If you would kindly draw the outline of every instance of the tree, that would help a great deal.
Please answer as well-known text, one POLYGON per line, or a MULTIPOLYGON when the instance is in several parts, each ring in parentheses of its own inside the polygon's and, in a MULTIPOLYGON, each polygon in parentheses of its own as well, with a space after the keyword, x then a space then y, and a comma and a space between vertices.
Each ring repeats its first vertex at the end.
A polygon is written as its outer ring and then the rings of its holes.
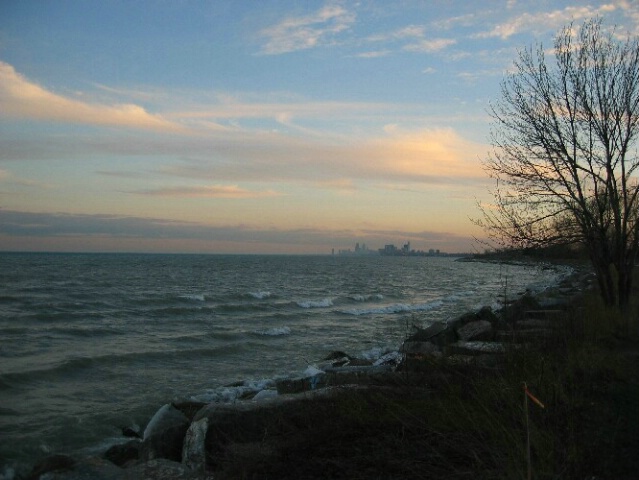
POLYGON ((547 61, 542 44, 520 51, 513 70, 502 82, 501 101, 491 105, 493 152, 483 163, 485 169, 496 182, 493 205, 480 205, 484 217, 476 222, 501 246, 528 248, 564 243, 581 243, 590 257, 605 305, 624 308, 628 305, 632 281, 632 272, 639 250, 639 196, 637 136, 639 132, 639 37, 617 40, 615 30, 605 31, 600 18, 584 22, 577 34, 573 25, 566 27, 555 37, 553 66, 547 61))

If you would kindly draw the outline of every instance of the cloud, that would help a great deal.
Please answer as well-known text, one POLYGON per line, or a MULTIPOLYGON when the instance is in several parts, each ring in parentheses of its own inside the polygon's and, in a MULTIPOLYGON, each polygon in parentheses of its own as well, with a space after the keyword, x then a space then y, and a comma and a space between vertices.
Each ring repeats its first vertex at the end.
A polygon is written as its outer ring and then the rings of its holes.
POLYGON ((158 218, 97 214, 41 213, 0 209, 0 249, 5 250, 20 241, 21 249, 43 249, 49 246, 56 250, 91 251, 105 249, 111 250, 119 244, 130 250, 147 250, 152 245, 154 250, 177 251, 181 248, 188 250, 190 245, 202 251, 214 251, 223 247, 227 252, 241 253, 251 247, 263 253, 295 251, 302 252, 329 252, 331 247, 348 247, 357 239, 362 239, 373 246, 392 242, 409 240, 420 245, 451 251, 468 248, 472 241, 469 236, 442 232, 371 229, 334 229, 303 227, 297 228, 268 228, 241 224, 231 225, 215 225, 158 218))
POLYGON ((261 31, 261 36, 266 37, 266 42, 262 47, 261 53, 268 55, 273 55, 287 53, 312 48, 331 43, 334 36, 348 29, 355 20, 355 15, 339 5, 328 5, 311 15, 287 18, 275 25, 261 31))
POLYGON ((148 113, 143 107, 133 104, 127 104, 109 105, 88 103, 56 94, 30 81, 15 71, 14 67, 0 60, 0 117, 82 124, 123 127, 159 131, 184 131, 183 127, 169 121, 160 116, 148 113))
POLYGON ((376 51, 369 51, 360 53, 356 55, 356 57, 361 58, 379 58, 387 56, 392 52, 389 50, 378 50, 376 51))
MULTIPOLYGON (((411 52, 432 53, 437 52, 457 43, 457 40, 449 38, 427 38, 426 31, 426 27, 422 25, 410 25, 392 31, 368 36, 365 40, 370 43, 400 44, 402 50, 411 52)), ((388 52, 388 50, 379 50, 381 51, 388 52)))
POLYGON ((475 35, 474 38, 500 38, 505 41, 511 36, 525 32, 538 31, 541 29, 544 31, 554 31, 568 24, 573 21, 578 21, 598 16, 602 16, 615 10, 616 6, 612 3, 608 3, 595 8, 590 6, 576 7, 578 6, 569 6, 561 10, 556 10, 548 12, 530 13, 527 12, 512 18, 507 21, 497 25, 489 31, 481 32, 475 35))
POLYGON ((485 173, 481 170, 477 157, 488 151, 488 146, 477 144, 465 139, 452 129, 445 128, 404 131, 396 127, 388 127, 387 131, 374 138, 355 139, 345 143, 340 139, 332 139, 328 136, 320 141, 293 139, 281 136, 263 136, 259 145, 252 146, 248 141, 223 148, 223 159, 215 159, 215 153, 211 147, 202 150, 201 154, 191 147, 190 158, 162 168, 163 173, 170 176, 197 179, 217 179, 230 182, 267 182, 292 183, 305 182, 311 186, 346 179, 365 182, 402 182, 447 185, 459 185, 485 178, 485 173))
POLYGON ((153 196, 172 197, 187 197, 210 198, 241 199, 270 197, 283 195, 273 190, 257 191, 253 191, 241 188, 236 185, 212 185, 209 186, 164 187, 164 188, 140 190, 131 192, 130 193, 153 196))
POLYGON ((411 25, 388 32, 375 34, 368 36, 366 40, 373 43, 380 42, 385 42, 410 38, 424 38, 425 34, 425 27, 421 25, 411 25))
POLYGON ((456 39, 450 39, 440 38, 438 39, 424 39, 418 42, 409 44, 404 46, 403 49, 406 51, 416 52, 431 53, 439 51, 457 43, 456 39))

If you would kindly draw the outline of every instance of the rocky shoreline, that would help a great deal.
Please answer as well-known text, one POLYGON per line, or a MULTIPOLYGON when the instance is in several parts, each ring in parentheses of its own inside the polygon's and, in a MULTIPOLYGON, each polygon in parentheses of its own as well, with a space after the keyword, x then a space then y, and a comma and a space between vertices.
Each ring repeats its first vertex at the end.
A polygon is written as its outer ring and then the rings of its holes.
POLYGON ((194 402, 190 401, 165 404, 151 419, 143 432, 125 428, 122 435, 132 438, 124 443, 113 446, 101 455, 87 458, 74 458, 64 455, 53 455, 38 463, 25 478, 55 480, 203 479, 214 479, 218 458, 247 456, 254 462, 256 457, 267 462, 274 456, 273 447, 262 441, 274 418, 281 422, 301 423, 309 401, 320 401, 357 389, 386 389, 405 384, 407 374, 435 362, 466 365, 483 369, 498 368, 505 360, 507 347, 537 342, 545 336, 553 335, 553 318, 577 296, 593 286, 594 276, 585 268, 576 268, 559 284, 535 295, 525 294, 510 302, 505 299, 505 305, 499 312, 486 307, 443 323, 434 323, 425 328, 416 326, 397 352, 390 352, 374 362, 353 357, 343 352, 334 352, 316 365, 310 366, 301 377, 278 380, 267 389, 247 392, 246 396, 231 404, 194 402))

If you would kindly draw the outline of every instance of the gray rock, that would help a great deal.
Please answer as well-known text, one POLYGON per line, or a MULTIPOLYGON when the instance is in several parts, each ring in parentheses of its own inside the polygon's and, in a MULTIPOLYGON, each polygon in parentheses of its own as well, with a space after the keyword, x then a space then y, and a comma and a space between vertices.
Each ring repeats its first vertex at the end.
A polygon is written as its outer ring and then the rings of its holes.
POLYGON ((449 353, 456 355, 471 355, 475 356, 483 354, 503 354, 507 351, 503 343, 497 342, 484 342, 476 341, 472 342, 462 341, 449 345, 449 353))
POLYGON ((491 323, 486 320, 479 320, 468 323, 457 329, 457 335, 461 341, 488 341, 493 339, 495 335, 495 332, 491 323))
POLYGON ((213 480, 213 474, 206 475, 204 472, 198 472, 191 470, 179 463, 165 459, 155 459, 125 470, 120 478, 122 480, 213 480))
POLYGON ((27 480, 35 480, 39 479, 41 475, 52 472, 63 472, 72 469, 76 464, 76 459, 66 455, 56 454, 45 458, 35 464, 31 472, 27 478, 27 480))
MULTIPOLYGON (((44 471, 38 471, 37 476, 33 476, 34 472, 27 478, 30 480, 93 480, 121 480, 124 470, 116 466, 105 459, 98 457, 90 457, 69 463, 65 468, 61 468, 58 461, 54 462, 55 468, 44 471)), ((60 460, 61 455, 54 455, 60 460)), ((49 460, 49 468, 53 467, 49 460)))
POLYGON ((144 440, 140 448, 140 452, 139 456, 140 460, 145 461, 161 458, 172 460, 177 462, 181 461, 184 438, 190 423, 188 418, 180 411, 175 408, 171 405, 167 404, 158 410, 149 423, 144 433, 144 440))
POLYGON ((206 463, 206 457, 205 440, 208 427, 208 418, 205 417, 191 423, 186 433, 183 447, 182 462, 188 469, 199 471, 204 471, 206 463))
POLYGON ((407 355, 412 356, 426 356, 441 357, 442 353, 441 349, 436 345, 428 341, 405 341, 401 348, 401 352, 407 355))
POLYGON ((124 444, 114 445, 107 450, 104 455, 105 459, 120 467, 123 467, 130 462, 138 460, 141 441, 133 440, 124 444))

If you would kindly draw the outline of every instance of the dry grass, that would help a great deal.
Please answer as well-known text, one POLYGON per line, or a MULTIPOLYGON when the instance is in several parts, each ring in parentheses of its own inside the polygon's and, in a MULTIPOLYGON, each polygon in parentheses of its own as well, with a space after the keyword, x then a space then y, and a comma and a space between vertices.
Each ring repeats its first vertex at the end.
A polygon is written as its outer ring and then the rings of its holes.
POLYGON ((260 419, 260 436, 233 441, 215 455, 216 478, 304 479, 323 478, 375 479, 414 478, 480 479, 527 478, 526 433, 523 382, 546 404, 544 410, 532 404, 528 407, 533 477, 538 479, 571 478, 623 479, 634 478, 639 469, 639 349, 636 335, 639 306, 635 304, 625 316, 605 310, 593 295, 581 299, 563 314, 555 334, 544 344, 529 348, 511 348, 503 368, 489 370, 465 366, 424 364, 418 373, 407 374, 405 385, 346 392, 335 398, 314 400, 287 407, 260 419))

